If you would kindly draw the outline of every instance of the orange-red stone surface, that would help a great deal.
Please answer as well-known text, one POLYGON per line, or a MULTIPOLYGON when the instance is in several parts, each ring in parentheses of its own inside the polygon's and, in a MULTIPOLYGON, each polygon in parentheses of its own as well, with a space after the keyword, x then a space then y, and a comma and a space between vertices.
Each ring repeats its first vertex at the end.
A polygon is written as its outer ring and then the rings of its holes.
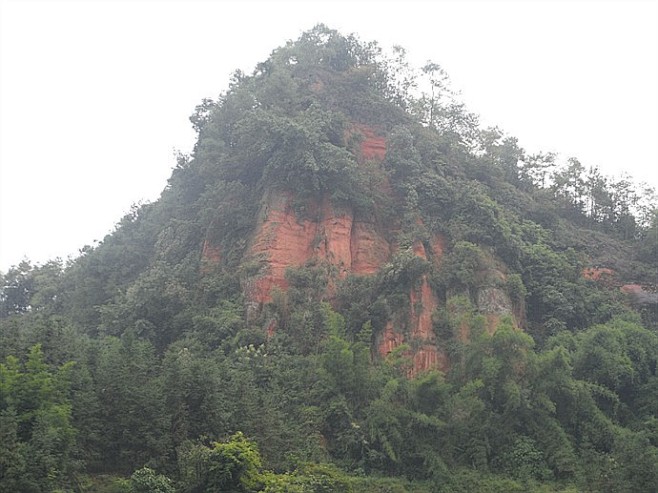
POLYGON ((396 332, 391 321, 386 324, 384 331, 377 349, 379 353, 382 357, 385 357, 393 351, 404 342, 404 338, 403 334, 396 332))
MULTIPOLYGON (((447 359, 444 353, 440 352, 435 343, 435 336, 432 321, 432 314, 438 305, 438 300, 427 281, 427 275, 422 275, 420 288, 412 288, 410 295, 410 340, 423 344, 413 352, 411 374, 415 375, 421 372, 436 368, 445 369, 447 359)), ((427 260, 427 254, 421 241, 416 241, 412 248, 414 254, 427 260)))
MULTIPOLYGON (((265 200, 245 257, 260 264, 259 272, 244 282, 245 294, 249 306, 256 308, 271 301, 275 288, 284 291, 289 287, 285 277, 287 268, 303 266, 311 261, 329 264, 335 268, 336 276, 330 282, 327 294, 332 295, 336 279, 342 279, 349 274, 374 275, 391 257, 398 247, 393 238, 400 225, 382 225, 357 219, 349 208, 340 209, 333 206, 327 196, 307 204, 303 212, 295 210, 293 194, 272 192, 265 200)), ((409 291, 410 311, 396 320, 401 330, 396 332, 392 321, 388 322, 378 339, 376 350, 383 357, 405 342, 410 342, 410 376, 431 369, 447 370, 448 360, 445 351, 437 347, 431 316, 440 303, 428 281, 427 275, 423 275, 418 285, 409 291)), ((350 131, 362 136, 356 158, 360 163, 384 161, 386 153, 386 139, 376 133, 374 129, 365 125, 353 125, 350 131)), ((438 266, 445 250, 443 237, 433 236, 425 246, 420 240, 412 245, 413 254, 438 266)), ((209 265, 217 265, 221 259, 220 249, 208 242, 204 242, 202 257, 209 265)), ((271 320, 264 328, 269 338, 276 332, 276 320, 271 320)))
POLYGON ((384 137, 376 135, 374 130, 370 127, 366 125, 355 125, 356 130, 362 134, 363 138, 360 145, 360 159, 364 161, 368 160, 383 161, 386 153, 386 140, 384 137))
POLYGON ((607 277, 611 278, 615 276, 615 271, 611 269, 607 268, 597 268, 592 267, 588 268, 584 268, 582 272, 582 276, 586 279, 591 280, 598 281, 607 277))
POLYGON ((262 222, 258 225, 247 255, 254 259, 260 259, 264 264, 263 270, 254 281, 246 294, 249 301, 259 303, 271 302, 271 290, 276 287, 285 290, 288 286, 285 277, 286 268, 303 266, 310 260, 324 261, 337 268, 339 278, 344 278, 348 273, 361 274, 374 274, 389 258, 391 253, 389 244, 373 225, 354 220, 352 212, 348 210, 337 210, 325 199, 321 204, 309 206, 310 212, 304 217, 298 217, 292 205, 292 197, 284 195, 271 199, 264 209, 262 222))
POLYGON ((361 222, 354 222, 352 230, 350 248, 351 252, 352 266, 352 272, 356 274, 366 275, 375 273, 390 258, 391 252, 391 246, 373 224, 361 222))

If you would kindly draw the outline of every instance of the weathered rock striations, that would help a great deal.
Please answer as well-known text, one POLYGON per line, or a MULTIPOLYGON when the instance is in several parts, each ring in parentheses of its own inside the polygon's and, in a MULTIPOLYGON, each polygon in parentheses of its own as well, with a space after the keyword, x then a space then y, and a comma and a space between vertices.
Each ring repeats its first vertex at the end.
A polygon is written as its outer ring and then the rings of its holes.
POLYGON ((360 143, 360 152, 358 157, 361 162, 371 160, 382 162, 385 157, 386 151, 386 137, 378 136, 373 128, 368 125, 353 125, 353 131, 359 133, 362 139, 360 143))
POLYGON ((391 255, 391 246, 374 224, 358 221, 353 224, 350 241, 350 246, 352 265, 352 272, 361 275, 368 275, 376 273, 383 264, 388 261, 391 255))
POLYGON ((380 233, 370 224, 355 221, 352 210, 336 210, 325 197, 320 204, 311 202, 302 218, 294 209, 292 196, 288 194, 278 194, 271 197, 261 211, 261 218, 248 250, 247 257, 262 264, 260 271, 245 283, 245 294, 249 303, 261 305, 271 301, 273 288, 285 289, 289 286, 284 276, 289 267, 301 267, 310 261, 323 262, 336 268, 338 279, 344 278, 349 274, 373 274, 390 258, 390 246, 380 233))
POLYGON ((272 300, 272 289, 277 288, 284 290, 289 287, 284 274, 289 267, 304 265, 313 255, 313 244, 317 234, 318 226, 317 222, 306 219, 298 219, 291 206, 292 200, 291 194, 271 194, 270 198, 261 211, 262 219, 252 240, 247 258, 261 262, 262 266, 255 278, 247 279, 244 284, 245 296, 249 303, 263 304, 272 300))
MULTIPOLYGON (((447 358, 444 352, 439 350, 436 344, 436 337, 433 329, 432 314, 438 306, 438 301, 437 297, 430 287, 426 274, 422 274, 420 288, 412 288, 410 295, 410 338, 413 354, 411 371, 412 375, 434 368, 446 370, 445 365, 447 358), (443 362, 444 368, 439 363, 443 362), (418 348, 413 350, 413 346, 418 348)), ((416 241, 413 246, 414 254, 426 260, 428 256, 422 242, 416 241)))
POLYGON ((338 277, 342 279, 352 270, 352 233, 354 222, 353 213, 350 211, 337 212, 331 205, 325 196, 320 211, 321 215, 316 237, 319 242, 316 248, 315 256, 327 261, 330 265, 335 266, 338 270, 338 277))
POLYGON ((390 354, 398 347, 404 343, 404 336, 401 332, 397 332, 394 327, 393 322, 389 321, 385 327, 379 338, 379 342, 377 345, 377 350, 380 356, 385 358, 390 354))
MULTIPOLYGON (((289 193, 271 193, 261 210, 256 230, 247 253, 247 258, 262 262, 262 269, 254 279, 247 279, 244 285, 246 298, 251 305, 261 305, 272 300, 271 293, 274 288, 285 290, 288 286, 285 277, 286 270, 291 267, 300 267, 311 261, 324 262, 336 268, 339 280, 351 273, 361 275, 375 274, 391 256, 391 246, 383 233, 373 224, 354 219, 354 211, 348 208, 336 209, 327 196, 307 204, 302 215, 293 208, 293 196, 289 193)), ((384 137, 378 136, 372 128, 365 125, 354 125, 349 132, 360 135, 360 143, 357 158, 361 163, 367 160, 382 162, 386 152, 386 141, 384 137)))
MULTIPOLYGON (((422 274, 419 286, 411 288, 409 295, 410 309, 408 319, 403 323, 407 326, 404 333, 395 331, 393 322, 388 322, 379 340, 377 350, 381 356, 385 357, 402 344, 406 342, 410 345, 407 354, 411 361, 411 365, 408 371, 410 377, 431 369, 438 369, 444 371, 448 369, 448 358, 446 352, 436 344, 436 337, 433 327, 432 314, 439 305, 438 298, 429 285, 427 274, 422 274)), ((423 242, 417 241, 411 246, 414 254, 426 260, 428 256, 423 242)), ((432 258, 438 263, 443 252, 442 248, 431 252, 432 258)), ((436 237, 432 243, 443 246, 442 241, 436 237)))
MULTIPOLYGON (((244 269, 242 286, 249 313, 258 314, 264 305, 273 301, 276 290, 286 291, 289 286, 285 275, 288 269, 310 264, 331 266, 331 273, 325 299, 332 299, 337 281, 351 275, 374 275, 388 262, 399 249, 397 238, 400 225, 382 224, 371 218, 365 219, 356 216, 349 206, 336 207, 326 195, 301 202, 290 192, 268 190, 263 200, 255 227, 243 258, 244 269)), ((429 284, 428 274, 423 274, 409 292, 409 309, 407 313, 397 314, 379 330, 374 349, 381 357, 385 357, 406 342, 408 346, 405 355, 409 358, 410 366, 408 372, 410 377, 431 369, 448 370, 449 361, 445 348, 439 347, 434 330, 432 316, 441 303, 429 284)), ((493 278, 491 283, 486 282, 477 293, 477 307, 487 318, 489 331, 493 331, 503 315, 513 313, 512 304, 506 292, 499 287, 504 276, 500 271, 483 273, 484 278, 493 278)), ((367 161, 382 162, 386 153, 386 140, 366 125, 353 125, 350 132, 360 137, 356 160, 363 164, 367 161)), ((429 262, 436 268, 440 265, 446 246, 443 236, 435 235, 425 242, 416 240, 410 248, 413 254, 429 262)), ((222 259, 220 247, 207 240, 203 245, 202 258, 205 266, 218 265, 222 259)), ((266 335, 271 338, 277 329, 276 319, 270 319, 265 326, 266 335)), ((464 343, 469 339, 468 326, 460 329, 460 338, 464 343)), ((424 227, 419 219, 418 226, 424 227)))

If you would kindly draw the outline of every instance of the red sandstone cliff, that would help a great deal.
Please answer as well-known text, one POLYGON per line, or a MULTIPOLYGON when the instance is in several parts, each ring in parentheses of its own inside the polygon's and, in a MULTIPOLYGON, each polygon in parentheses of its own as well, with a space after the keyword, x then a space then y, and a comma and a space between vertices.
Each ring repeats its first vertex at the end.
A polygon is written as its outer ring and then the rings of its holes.
MULTIPOLYGON (((438 348, 436 344, 436 338, 433 327, 432 315, 438 306, 438 300, 436 295, 430 287, 426 273, 421 278, 420 288, 410 290, 410 341, 419 347, 413 352, 412 367, 411 371, 413 375, 426 370, 438 368, 444 371, 447 370, 448 362, 447 355, 444 348, 438 348)), ((427 253, 423 244, 418 240, 412 248, 415 255, 427 260, 427 253)), ((432 256, 439 261, 442 252, 434 251, 432 256)), ((442 243, 435 240, 434 244, 442 243)))
POLYGON ((338 278, 344 278, 348 273, 359 274, 373 274, 389 259, 391 247, 384 237, 373 225, 356 220, 350 209, 335 209, 326 197, 318 203, 311 203, 303 216, 294 211, 292 194, 272 194, 262 209, 258 226, 249 247, 247 257, 262 262, 262 268, 255 278, 248 281, 245 294, 249 303, 261 305, 271 301, 272 289, 276 287, 284 290, 288 287, 285 277, 286 270, 291 267, 301 267, 311 260, 326 263, 336 268, 338 278))
MULTIPOLYGON (((292 193, 269 190, 262 202, 255 227, 243 259, 252 266, 251 273, 241 280, 248 311, 258 314, 265 304, 272 302, 275 290, 285 291, 288 287, 286 269, 305 266, 310 262, 331 266, 332 277, 326 294, 329 299, 336 281, 350 275, 374 275, 398 252, 397 236, 399 225, 382 225, 357 217, 350 207, 336 207, 326 195, 307 201, 301 207, 292 193)), ((430 369, 448 370, 449 362, 445 348, 438 347, 432 317, 440 302, 430 285, 427 274, 423 274, 409 292, 409 313, 398 314, 383 327, 374 328, 378 335, 374 350, 383 358, 405 342, 409 348, 407 354, 410 361, 409 375, 414 375, 430 369)), ((359 163, 379 163, 385 158, 386 140, 366 125, 354 125, 352 131, 359 135, 359 146, 356 152, 359 163)), ((478 292, 478 304, 489 321, 489 330, 494 330, 500 316, 511 310, 511 303, 505 292, 492 286, 478 292)), ((411 252, 438 268, 446 247, 442 236, 435 235, 425 243, 418 240, 413 243, 411 252)), ((209 265, 217 265, 221 260, 221 250, 210 241, 205 241, 202 254, 205 268, 209 265)), ((276 321, 269 320, 266 327, 267 335, 271 337, 276 329, 276 321)), ((463 334, 462 340, 468 340, 468 334, 463 334)))

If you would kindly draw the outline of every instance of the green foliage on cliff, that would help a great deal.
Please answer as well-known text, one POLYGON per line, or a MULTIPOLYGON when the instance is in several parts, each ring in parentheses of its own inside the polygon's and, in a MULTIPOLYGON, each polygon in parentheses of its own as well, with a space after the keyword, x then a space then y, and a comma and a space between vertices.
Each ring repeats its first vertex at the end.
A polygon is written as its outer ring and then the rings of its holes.
POLYGON ((0 276, 0 491, 130 491, 351 492, 574 491, 649 492, 658 490, 658 327, 655 302, 634 306, 617 288, 623 283, 655 283, 657 219, 651 191, 638 193, 628 179, 613 180, 571 158, 561 166, 554 155, 529 154, 499 129, 484 129, 455 97, 441 68, 433 62, 414 72, 398 47, 388 56, 379 47, 319 26, 277 50, 250 75, 235 73, 228 90, 215 101, 206 98, 190 118, 199 138, 191 156, 181 156, 159 201, 134 208, 101 243, 67 265, 55 261, 35 266, 25 261, 0 276), (273 289, 270 301, 254 307, 254 280, 268 268, 263 258, 247 255, 258 222, 268 213, 271 197, 288 197, 298 219, 313 220, 322 199, 389 233, 397 249, 374 275, 341 275, 336 266, 314 261, 287 270, 287 289, 273 289), (410 374, 415 341, 410 339, 387 355, 379 352, 387 322, 404 331, 416 304, 408 295, 427 281, 438 296, 432 334, 450 362, 449 370, 410 374), (362 156, 363 126, 387 138, 384 162, 362 156), (481 305, 486 289, 510 305, 497 313, 497 330, 493 333, 481 305), (582 268, 599 265, 615 270, 614 285, 583 278, 582 268), (437 236, 446 244, 442 258, 429 247, 437 236), (423 246, 427 259, 413 252, 423 246))

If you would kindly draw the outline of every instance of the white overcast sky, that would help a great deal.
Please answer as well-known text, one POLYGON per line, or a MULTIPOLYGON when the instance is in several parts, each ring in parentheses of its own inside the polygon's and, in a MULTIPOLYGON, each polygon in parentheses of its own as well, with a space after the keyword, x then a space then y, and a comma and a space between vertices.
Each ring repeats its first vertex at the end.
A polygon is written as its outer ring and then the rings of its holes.
POLYGON ((104 237, 135 202, 157 199, 174 165, 174 148, 189 153, 195 140, 188 118, 203 97, 218 97, 235 68, 250 73, 272 50, 320 22, 345 33, 356 32, 364 41, 377 40, 384 48, 397 44, 406 47, 413 62, 420 65, 430 58, 445 67, 466 105, 488 125, 496 125, 517 138, 527 151, 556 151, 564 158, 577 156, 585 166, 597 165, 609 176, 625 172, 658 188, 658 2, 654 1, 358 1, 268 1, 66 1, 0 0, 0 272, 26 257, 36 263, 77 254, 80 248, 104 237))

